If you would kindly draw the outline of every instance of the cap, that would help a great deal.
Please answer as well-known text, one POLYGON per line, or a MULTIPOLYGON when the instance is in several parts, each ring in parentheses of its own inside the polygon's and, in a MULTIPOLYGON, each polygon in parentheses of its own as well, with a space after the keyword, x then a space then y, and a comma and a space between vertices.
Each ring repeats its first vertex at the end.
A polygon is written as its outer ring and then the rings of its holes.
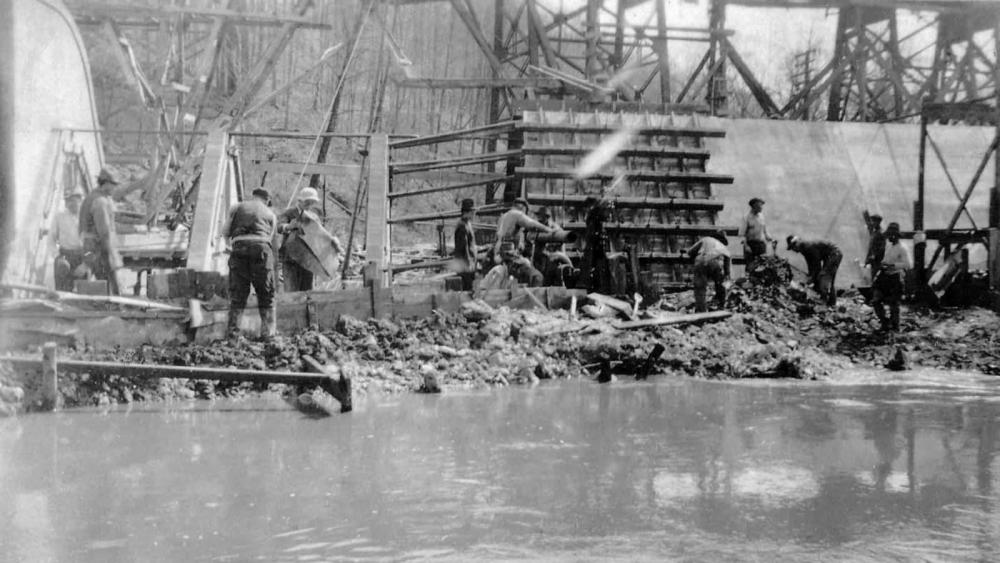
POLYGON ((888 232, 890 231, 894 231, 898 233, 900 231, 900 227, 899 223, 895 222, 890 222, 887 227, 886 231, 888 232))
POLYGON ((98 185, 108 183, 117 185, 118 182, 113 173, 109 169, 105 168, 100 171, 100 172, 97 178, 98 185))
POLYGON ((461 213, 465 213, 469 211, 475 211, 475 204, 474 200, 470 198, 466 198, 461 201, 461 213))
POLYGON ((520 204, 527 208, 529 207, 528 201, 524 198, 520 197, 513 199, 513 204, 520 204))
POLYGON ((873 214, 869 216, 869 219, 874 222, 881 222, 883 218, 881 215, 877 214, 873 214))
POLYGON ((764 204, 765 202, 764 200, 760 198, 755 197, 749 200, 749 205, 752 206, 756 203, 764 204))
POLYGON ((265 189, 261 188, 257 188, 252 191, 252 194, 254 197, 258 197, 266 201, 270 201, 270 196, 269 192, 265 189))
POLYGON ((306 187, 301 190, 296 198, 300 201, 310 201, 319 202, 320 200, 317 190, 311 187, 306 187))

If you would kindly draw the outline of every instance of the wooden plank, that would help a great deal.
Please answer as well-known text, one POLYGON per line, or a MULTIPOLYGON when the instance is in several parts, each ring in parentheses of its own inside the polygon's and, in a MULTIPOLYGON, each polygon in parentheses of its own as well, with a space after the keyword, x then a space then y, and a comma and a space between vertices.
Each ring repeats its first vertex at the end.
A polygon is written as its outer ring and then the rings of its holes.
POLYGON ((492 153, 488 153, 450 158, 430 160, 390 163, 390 169, 393 174, 403 174, 437 169, 476 165, 506 160, 520 156, 520 150, 511 150, 492 153))
MULTIPOLYGON (((688 158, 706 160, 710 157, 710 151, 704 149, 664 146, 630 146, 619 151, 618 155, 628 157, 659 157, 688 158)), ((570 155, 574 156, 587 154, 597 149, 597 145, 566 145, 562 146, 526 145, 520 150, 527 155, 570 155)))
POLYGON ((406 139, 395 141, 390 144, 390 148, 395 149, 407 148, 424 145, 457 140, 468 136, 499 135, 513 130, 518 121, 514 119, 461 130, 453 131, 410 139, 406 139))
POLYGON ((147 5, 116 3, 88 3, 73 4, 72 12, 75 18, 86 24, 96 20, 104 20, 110 17, 124 17, 173 18, 179 15, 192 17, 195 22, 208 21, 213 18, 224 18, 236 24, 263 26, 277 26, 287 24, 313 29, 332 29, 332 26, 309 18, 266 14, 224 9, 185 7, 166 5, 147 5))
POLYGON ((220 127, 209 134, 205 150, 199 189, 190 234, 190 241, 186 264, 187 268, 202 271, 212 270, 216 251, 222 251, 222 241, 217 234, 221 226, 216 222, 224 198, 228 161, 227 145, 229 136, 220 127))
POLYGON ((269 161, 256 159, 248 162, 263 171, 282 173, 334 175, 343 176, 345 172, 353 174, 360 174, 361 166, 356 164, 309 163, 278 161, 269 161))
MULTIPOLYGON (((454 219, 460 217, 460 210, 452 210, 454 211, 423 213, 425 214, 415 214, 398 217, 393 217, 387 222, 391 224, 408 223, 412 222, 438 220, 454 219)), ((477 215, 499 215, 509 209, 509 205, 498 205, 496 206, 487 206, 477 209, 477 215)))
POLYGON ((563 87, 559 81, 543 77, 520 77, 516 78, 410 78, 393 80, 400 88, 429 89, 471 89, 494 88, 521 88, 558 89, 563 87))
MULTIPOLYGON (((725 184, 732 184, 734 180, 733 176, 729 175, 701 172, 685 172, 666 170, 662 171, 644 170, 628 170, 623 172, 626 180, 641 181, 674 182, 695 182, 725 184)), ((518 167, 515 172, 520 178, 538 178, 575 179, 574 171, 570 169, 548 168, 518 167)), ((588 178, 610 181, 616 178, 617 174, 607 173, 595 173, 588 178)))
MULTIPOLYGON (((618 125, 600 125, 564 123, 562 124, 522 122, 517 123, 517 129, 528 132, 575 133, 587 134, 612 133, 618 129, 618 125)), ((641 127, 636 130, 636 135, 647 136, 680 136, 721 138, 725 136, 725 130, 721 129, 685 127, 677 126, 667 127, 641 127)))
MULTIPOLYGON (((701 224, 629 224, 605 222, 605 229, 611 233, 622 232, 654 232, 667 234, 694 235, 707 235, 721 229, 725 234, 736 236, 739 227, 701 224)), ((585 230, 587 225, 583 222, 570 222, 562 225, 565 230, 585 230)))
MULTIPOLYGON (((649 198, 631 196, 627 197, 609 197, 608 201, 613 202, 616 207, 627 208, 658 209, 694 210, 721 211, 724 207, 724 203, 718 200, 671 198, 649 198)), ((529 192, 525 197, 532 205, 573 206, 583 206, 589 196, 583 195, 568 195, 533 193, 529 192)))
POLYGON ((661 326, 691 324, 712 322, 725 319, 733 315, 728 311, 715 311, 710 312, 672 316, 667 316, 650 319, 612 323, 613 327, 620 330, 627 330, 661 326))
POLYGON ((403 197, 409 197, 440 192, 457 190, 472 187, 509 181, 515 179, 515 176, 499 175, 491 175, 491 176, 473 181, 456 184, 413 190, 402 192, 395 192, 388 194, 390 200, 403 197))

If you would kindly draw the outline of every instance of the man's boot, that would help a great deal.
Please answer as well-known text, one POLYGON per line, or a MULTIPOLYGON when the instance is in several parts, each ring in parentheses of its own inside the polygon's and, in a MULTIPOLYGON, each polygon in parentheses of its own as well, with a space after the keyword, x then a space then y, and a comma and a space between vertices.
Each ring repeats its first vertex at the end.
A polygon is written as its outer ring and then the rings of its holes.
POLYGON ((889 328, 889 323, 885 313, 884 307, 881 302, 877 302, 873 304, 873 308, 880 323, 882 329, 885 330, 889 328))
POLYGON ((900 329, 900 312, 898 306, 894 306, 890 308, 890 322, 891 330, 898 332, 900 329))
POLYGON ((227 338, 236 338, 239 334, 239 321, 243 312, 243 308, 230 307, 228 315, 228 321, 226 335, 227 338))
POLYGON ((259 313, 261 321, 260 337, 266 339, 273 338, 276 334, 276 310, 273 308, 259 309, 259 313))

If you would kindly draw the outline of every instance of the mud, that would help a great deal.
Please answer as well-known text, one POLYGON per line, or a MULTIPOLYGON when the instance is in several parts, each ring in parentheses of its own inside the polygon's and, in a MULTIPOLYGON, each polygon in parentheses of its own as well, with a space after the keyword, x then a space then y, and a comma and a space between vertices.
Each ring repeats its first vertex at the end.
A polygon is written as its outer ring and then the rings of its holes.
MULTIPOLYGON (((352 376, 355 393, 389 393, 534 384, 541 379, 582 377, 624 381, 643 373, 708 378, 779 378, 821 379, 844 369, 932 367, 1000 375, 1000 350, 996 337, 997 314, 984 309, 937 311, 904 308, 900 333, 883 333, 861 294, 851 290, 842 292, 835 307, 824 306, 810 289, 794 279, 785 261, 770 256, 767 264, 730 288, 725 308, 735 314, 720 322, 676 328, 665 326, 636 330, 615 330, 610 319, 571 318, 569 311, 493 309, 481 301, 467 303, 461 312, 413 320, 359 320, 345 316, 332 331, 308 330, 262 342, 245 338, 202 345, 105 350, 73 349, 60 352, 66 357, 107 361, 300 371, 304 354, 338 366, 352 376)), ((59 381, 66 406, 177 399, 239 397, 269 390, 254 384, 175 380, 143 380, 117 376, 67 375, 59 381)), ((0 395, 6 412, 23 408, 24 378, 0 370, 0 395)), ((690 291, 667 296, 647 312, 690 312, 694 299, 690 291)), ((283 392, 280 385, 269 391, 283 392)))

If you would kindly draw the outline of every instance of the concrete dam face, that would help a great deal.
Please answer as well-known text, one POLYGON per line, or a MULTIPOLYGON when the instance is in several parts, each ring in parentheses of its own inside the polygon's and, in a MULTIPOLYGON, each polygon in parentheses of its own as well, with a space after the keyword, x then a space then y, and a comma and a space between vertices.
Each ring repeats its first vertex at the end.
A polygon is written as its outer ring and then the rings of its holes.
POLYGON ((86 191, 105 161, 97 131, 99 126, 87 56, 82 39, 71 15, 61 2, 54 0, 18 0, 9 4, 12 16, 7 24, 12 36, 13 65, 11 94, 12 122, 9 145, 12 149, 12 170, 4 171, 13 182, 8 194, 14 210, 8 216, 14 225, 4 231, 13 235, 7 246, 9 251, 2 277, 4 283, 24 283, 52 286, 53 250, 47 236, 55 214, 63 208, 64 193, 79 189, 86 191))

